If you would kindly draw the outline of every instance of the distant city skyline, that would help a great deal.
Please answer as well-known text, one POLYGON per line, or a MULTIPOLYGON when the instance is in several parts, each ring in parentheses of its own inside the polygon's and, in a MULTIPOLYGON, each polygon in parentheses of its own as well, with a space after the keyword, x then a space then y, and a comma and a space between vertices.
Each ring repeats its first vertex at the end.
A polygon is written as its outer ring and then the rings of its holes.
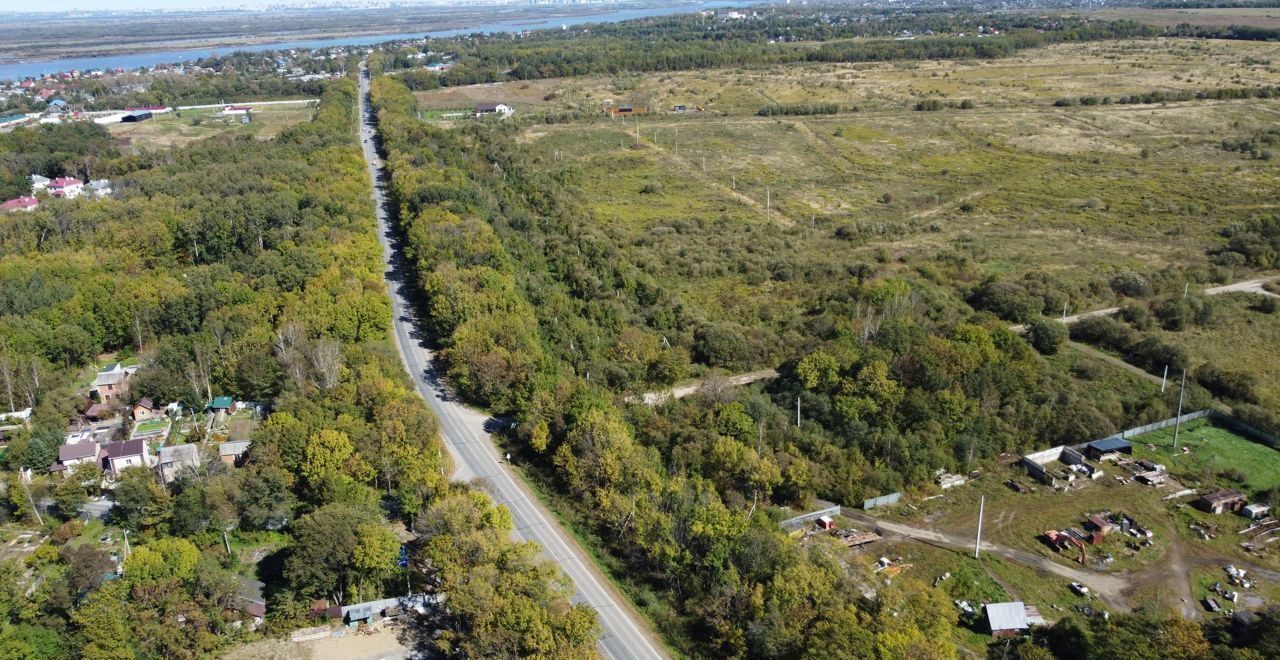
MULTIPOLYGON (((348 7, 352 8, 415 4, 431 4, 459 6, 505 4, 548 4, 548 0, 272 0, 268 1, 258 0, 72 0, 59 6, 58 13, 96 11, 189 11, 237 9, 252 10, 295 8, 348 7)), ((31 13, 52 13, 48 5, 14 0, 0 0, 0 12, 31 13)), ((555 4, 585 4, 591 2, 605 2, 622 0, 550 0, 555 4)))

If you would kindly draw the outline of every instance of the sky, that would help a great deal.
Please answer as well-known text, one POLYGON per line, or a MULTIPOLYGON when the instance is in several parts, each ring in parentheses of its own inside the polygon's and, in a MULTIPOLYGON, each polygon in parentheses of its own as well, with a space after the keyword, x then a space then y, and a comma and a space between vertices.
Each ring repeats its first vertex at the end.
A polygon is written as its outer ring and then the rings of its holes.
MULTIPOLYGON (((57 4, 59 10, 153 10, 159 9, 176 10, 194 10, 210 8, 259 7, 266 5, 316 4, 314 0, 310 2, 306 0, 65 0, 57 4)), ((51 4, 27 0, 0 0, 0 12, 50 12, 51 4)), ((366 4, 358 0, 350 0, 340 4, 366 4)), ((337 4, 336 0, 322 0, 323 4, 337 4)), ((464 0, 459 0, 458 4, 466 4, 464 0)))

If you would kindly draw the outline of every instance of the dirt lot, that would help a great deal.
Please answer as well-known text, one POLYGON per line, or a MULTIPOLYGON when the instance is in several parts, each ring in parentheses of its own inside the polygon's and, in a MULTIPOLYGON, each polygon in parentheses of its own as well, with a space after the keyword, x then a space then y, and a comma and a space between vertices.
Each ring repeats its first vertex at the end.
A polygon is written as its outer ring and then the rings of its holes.
POLYGON ((299 646, 309 650, 311 660, 395 660, 411 657, 410 649, 401 643, 395 631, 385 630, 367 635, 348 630, 343 638, 330 638, 304 643, 299 646))

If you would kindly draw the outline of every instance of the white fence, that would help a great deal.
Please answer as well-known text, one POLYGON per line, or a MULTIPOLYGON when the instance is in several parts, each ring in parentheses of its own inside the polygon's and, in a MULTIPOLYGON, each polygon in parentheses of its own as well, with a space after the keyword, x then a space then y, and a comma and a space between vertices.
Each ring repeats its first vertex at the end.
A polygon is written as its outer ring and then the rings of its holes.
POLYGON ((841 505, 828 502, 821 502, 819 503, 830 505, 825 508, 805 513, 783 521, 780 523, 783 528, 793 528, 803 524, 817 519, 823 516, 837 516, 841 515, 842 509, 841 505))
POLYGON ((901 491, 889 494, 864 500, 863 509, 871 509, 877 507, 895 504, 903 497, 901 491))

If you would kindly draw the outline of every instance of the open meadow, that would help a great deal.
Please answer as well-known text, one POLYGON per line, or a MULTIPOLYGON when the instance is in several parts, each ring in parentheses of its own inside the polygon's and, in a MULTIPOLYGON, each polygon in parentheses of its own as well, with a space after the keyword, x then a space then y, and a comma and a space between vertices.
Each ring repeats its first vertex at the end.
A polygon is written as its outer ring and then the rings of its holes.
POLYGON ((311 120, 315 108, 306 105, 255 106, 250 123, 242 123, 240 116, 222 116, 220 109, 214 108, 190 109, 158 114, 150 120, 138 123, 123 123, 108 125, 108 130, 124 150, 135 152, 146 149, 165 149, 183 146, 214 135, 229 133, 252 135, 261 140, 270 139, 287 127, 311 120))
POLYGON ((974 263, 972 277, 1047 274, 1069 285, 1072 309, 1089 309, 1115 300, 1105 281, 1121 270, 1157 271, 1170 266, 1207 269, 1206 251, 1221 244, 1221 228, 1276 209, 1280 162, 1222 149, 1223 140, 1247 139, 1266 131, 1280 118, 1280 100, 1264 99, 1054 107, 1057 98, 1280 84, 1280 70, 1270 64, 1280 45, 1267 43, 1156 41, 1062 45, 998 61, 831 65, 513 82, 418 93, 423 110, 458 109, 483 100, 513 102, 524 121, 518 140, 548 168, 568 171, 599 222, 657 276, 669 277, 675 267, 682 295, 700 298, 709 315, 735 314, 734 305, 750 305, 752 289, 767 288, 769 297, 800 302, 803 286, 776 275, 763 284, 738 265, 742 259, 773 261, 783 252, 816 268, 879 261, 884 272, 917 267, 937 259, 974 263), (819 116, 756 116, 757 109, 775 103, 840 103, 849 112, 819 116), (606 99, 665 109, 679 103, 695 110, 610 119, 599 112, 606 99), (973 109, 914 110, 916 102, 973 100, 973 109), (567 123, 541 124, 539 114, 576 110, 587 114, 567 123), (695 255, 695 245, 704 245, 716 256, 695 255))

